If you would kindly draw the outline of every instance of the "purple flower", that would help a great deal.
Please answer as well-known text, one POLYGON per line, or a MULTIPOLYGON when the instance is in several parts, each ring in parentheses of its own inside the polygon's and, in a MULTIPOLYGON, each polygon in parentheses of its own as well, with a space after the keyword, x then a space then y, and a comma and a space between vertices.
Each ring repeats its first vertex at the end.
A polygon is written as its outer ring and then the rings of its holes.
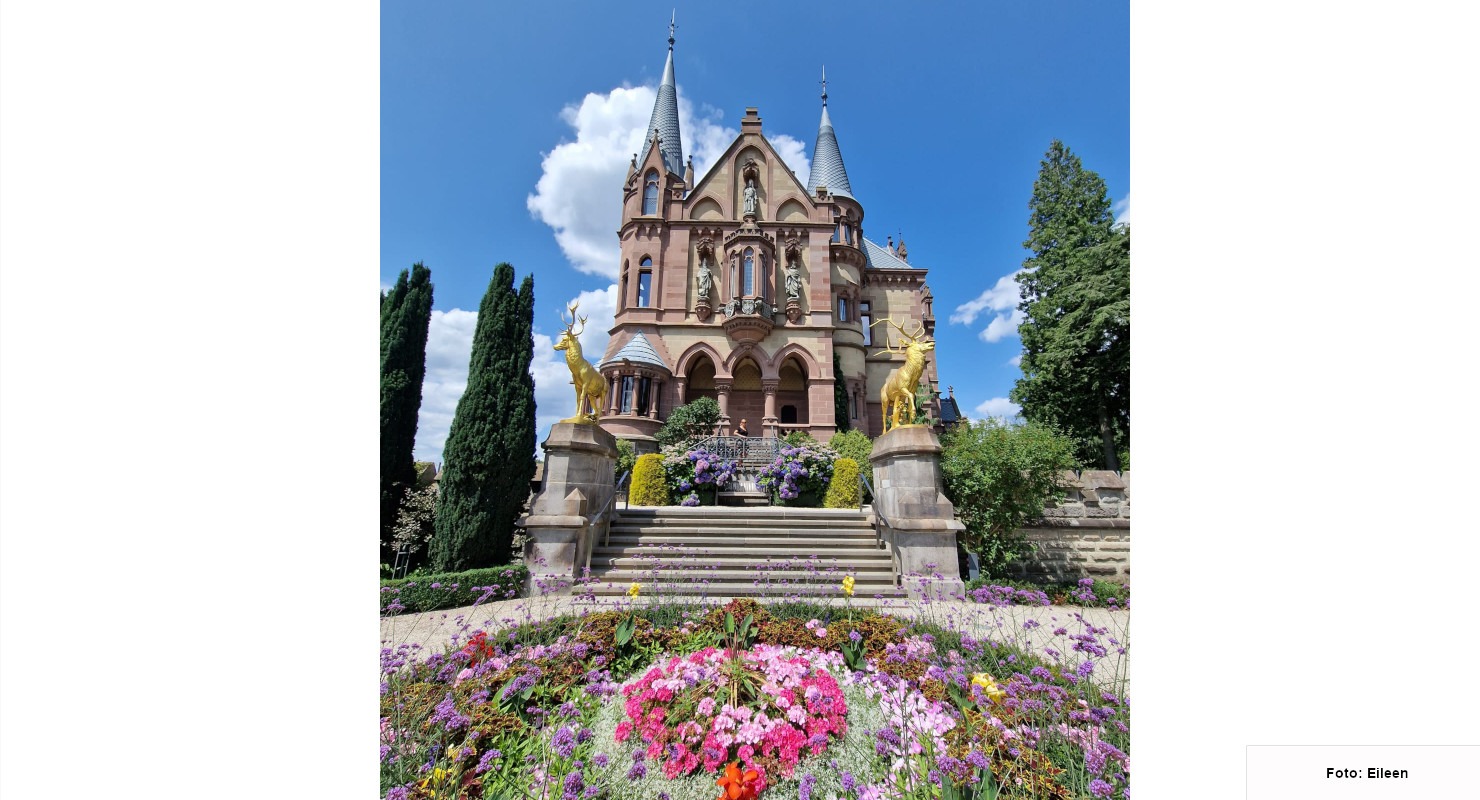
POLYGON ((633 765, 625 777, 630 781, 640 780, 647 774, 646 764, 640 761, 635 761, 633 765))
POLYGON ((409 796, 408 790, 406 786, 399 786, 391 789, 387 794, 385 800, 408 800, 409 796))
POLYGON ((551 746, 556 753, 565 758, 571 758, 577 743, 575 736, 568 726, 562 726, 557 731, 552 740, 551 746))
POLYGON ((609 762, 608 756, 603 753, 596 753, 592 760, 594 765, 599 768, 604 768, 608 766, 609 762))
POLYGON ((815 776, 809 772, 801 780, 799 786, 799 800, 811 800, 811 794, 816 782, 815 776))
POLYGON ((1109 797, 1113 791, 1113 787, 1108 783, 1102 779, 1096 778, 1089 783, 1089 791, 1095 797, 1109 797))
POLYGON ((491 768, 493 761, 502 757, 502 752, 495 748, 489 750, 483 754, 475 769, 475 774, 481 774, 491 768))
POLYGON ((844 791, 852 791, 856 785, 856 779, 850 772, 842 771, 840 775, 841 786, 844 791))

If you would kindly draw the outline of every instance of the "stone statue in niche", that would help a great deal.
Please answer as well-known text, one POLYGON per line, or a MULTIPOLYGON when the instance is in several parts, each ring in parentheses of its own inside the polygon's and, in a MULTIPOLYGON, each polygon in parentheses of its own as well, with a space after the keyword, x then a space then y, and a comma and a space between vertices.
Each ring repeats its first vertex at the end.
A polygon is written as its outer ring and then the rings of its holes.
POLYGON ((708 301, 712 292, 713 278, 711 267, 711 261, 714 253, 712 240, 706 238, 699 243, 698 252, 700 262, 696 278, 698 300, 703 301, 708 301))
POLYGON ((786 253, 787 263, 785 269, 785 289, 788 300, 793 301, 799 300, 801 291, 801 276, 798 261, 800 253, 800 247, 797 239, 793 238, 786 241, 786 253))
POLYGON ((757 192, 755 186, 754 180, 748 178, 746 186, 744 190, 744 215, 755 215, 757 210, 757 192))

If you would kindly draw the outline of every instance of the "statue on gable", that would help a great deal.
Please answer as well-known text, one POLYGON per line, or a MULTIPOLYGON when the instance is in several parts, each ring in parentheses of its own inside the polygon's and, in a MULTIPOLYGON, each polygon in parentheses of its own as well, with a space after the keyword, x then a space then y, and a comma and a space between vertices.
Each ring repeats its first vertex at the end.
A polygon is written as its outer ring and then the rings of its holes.
POLYGON ((752 216, 756 214, 757 208, 757 191, 755 187, 754 179, 748 179, 744 192, 744 214, 748 216, 752 216))

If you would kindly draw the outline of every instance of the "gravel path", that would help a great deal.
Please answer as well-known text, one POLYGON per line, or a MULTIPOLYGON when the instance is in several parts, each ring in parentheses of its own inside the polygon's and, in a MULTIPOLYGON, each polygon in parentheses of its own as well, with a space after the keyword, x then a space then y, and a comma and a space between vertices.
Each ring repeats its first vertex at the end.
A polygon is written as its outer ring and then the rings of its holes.
MULTIPOLYGON (((1067 660, 1078 661, 1071 636, 1085 633, 1086 624, 1105 631, 1096 638, 1107 653, 1095 669, 1094 680, 1108 683, 1117 677, 1129 685, 1129 656, 1118 652, 1128 641, 1129 611, 1067 606, 1016 606, 998 608, 971 602, 949 601, 924 604, 897 602, 885 603, 879 610, 898 617, 920 619, 998 641, 1012 641, 1040 652, 1050 646, 1064 654, 1067 660)), ((463 638, 480 629, 494 633, 516 625, 557 616, 631 607, 633 601, 589 598, 580 596, 546 596, 537 598, 509 600, 456 609, 388 617, 381 620, 382 647, 418 645, 424 653, 439 652, 461 631, 463 638)), ((879 607, 878 601, 860 598, 854 602, 855 608, 879 607)), ((639 607, 662 601, 656 598, 638 598, 634 603, 639 607)), ((835 602, 837 613, 844 613, 843 602, 835 602)), ((712 598, 704 602, 717 604, 725 600, 712 598)))

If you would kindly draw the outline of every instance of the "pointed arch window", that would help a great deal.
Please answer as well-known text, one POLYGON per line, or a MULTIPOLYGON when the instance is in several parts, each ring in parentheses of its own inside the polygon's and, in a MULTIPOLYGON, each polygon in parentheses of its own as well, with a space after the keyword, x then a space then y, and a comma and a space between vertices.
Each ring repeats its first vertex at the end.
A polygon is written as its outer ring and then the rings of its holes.
POLYGON ((644 179, 644 189, 642 215, 657 215, 659 176, 657 170, 649 170, 644 179))
POLYGON ((741 278, 741 295, 748 297, 755 296, 756 275, 755 270, 755 255, 752 248, 746 248, 743 252, 741 278))

